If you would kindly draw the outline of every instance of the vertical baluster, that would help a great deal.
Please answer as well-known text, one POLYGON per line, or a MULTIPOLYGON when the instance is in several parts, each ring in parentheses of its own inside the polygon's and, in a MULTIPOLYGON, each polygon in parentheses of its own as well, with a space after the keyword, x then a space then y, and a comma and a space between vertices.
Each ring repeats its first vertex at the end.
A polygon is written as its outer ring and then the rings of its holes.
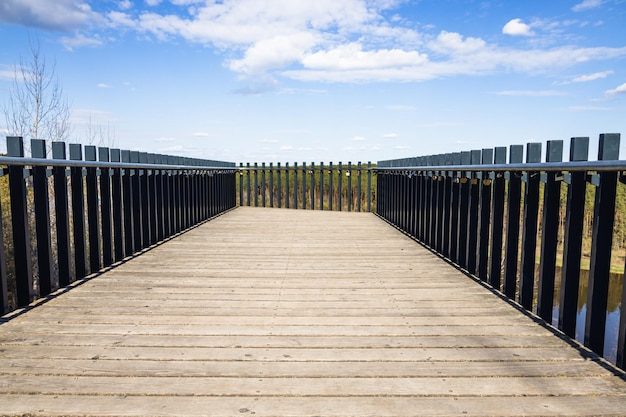
POLYGON ((324 187, 325 179, 324 162, 320 162, 320 184, 319 193, 320 197, 319 198, 319 208, 320 210, 324 210, 324 191, 325 191, 324 187))
MULTIPOLYGON (((443 207, 443 224, 440 247, 441 247, 441 251, 444 256, 449 258, 450 254, 449 247, 449 240, 451 220, 452 178, 452 171, 443 171, 443 197, 442 201, 443 207)), ((443 156, 443 161, 445 165, 452 165, 452 154, 447 154, 443 156)))
POLYGON ((294 196, 294 209, 298 209, 299 188, 298 179, 298 163, 294 161, 294 188, 293 192, 294 196))
POLYGON ((307 208, 307 171, 306 162, 303 162, 302 167, 302 208, 305 209, 307 208))
MULTIPOLYGON (((172 169, 170 173, 170 180, 171 186, 170 190, 171 196, 171 205, 170 207, 172 227, 172 236, 180 231, 181 219, 180 205, 182 196, 181 191, 181 172, 177 169, 172 169)), ((178 165, 178 159, 169 155, 168 160, 169 165, 178 165)))
POLYGON ((310 189, 311 203, 311 210, 315 210, 315 162, 312 162, 311 165, 310 169, 311 179, 310 189))
MULTIPOLYGON (((538 171, 526 171, 526 189, 524 203, 524 210, 522 230, 522 248, 521 273, 519 295, 519 303, 528 310, 532 310, 533 304, 537 244, 537 236, 539 196, 540 175, 538 171)), ((526 163, 537 163, 541 162, 541 143, 528 143, 527 148, 526 163)))
MULTIPOLYGON (((135 252, 134 245, 134 224, 133 211, 134 203, 133 198, 134 196, 132 174, 133 170, 129 168, 124 168, 121 172, 122 177, 123 199, 123 211, 124 233, 124 246, 125 256, 130 256, 135 252)), ((121 150, 121 161, 124 163, 130 163, 130 151, 126 150, 121 150)))
POLYGON ((617 352, 616 365, 623 370, 626 370, 626 308, 623 306, 626 306, 626 284, 622 284, 621 306, 620 311, 620 318, 618 331, 617 352))
MULTIPOLYGON (((435 229, 437 225, 437 192, 436 173, 429 169, 425 178, 426 180, 426 208, 425 206, 426 214, 426 236, 425 243, 433 249, 435 244, 435 229)), ((427 164, 429 167, 434 165, 433 154, 427 157, 427 164)))
MULTIPOLYGON (((141 200, 142 204, 141 208, 142 216, 142 234, 143 246, 146 247, 150 246, 152 242, 152 237, 151 228, 153 215, 152 214, 153 205, 152 202, 152 195, 153 193, 151 177, 151 169, 147 168, 140 169, 141 193, 141 200)), ((148 154, 145 152, 139 152, 139 162, 142 164, 148 164, 148 154)))
MULTIPOLYGON (((124 258, 123 222, 123 204, 122 183, 121 168, 112 168, 112 209, 113 233, 114 261, 117 262, 124 258)), ((121 153, 119 149, 111 149, 110 154, 111 162, 116 163, 121 162, 121 153)))
MULTIPOLYGON (((491 238, 491 250, 489 266, 489 283, 495 288, 499 290, 501 286, 501 273, 502 255, 503 237, 504 215, 505 187, 505 180, 504 175, 500 172, 492 172, 491 175, 493 179, 492 188, 493 188, 492 211, 491 238)), ((506 147, 496 147, 494 151, 494 163, 498 165, 502 165, 506 164, 506 147)))
MULTIPOLYGON (((56 239, 59 282, 59 286, 66 286, 70 284, 71 280, 70 259, 71 255, 70 248, 70 231, 69 220, 68 197, 67 170, 65 166, 57 166, 53 169, 54 183, 54 198, 56 222, 56 239)), ((56 160, 62 160, 66 159, 66 148, 64 142, 52 142, 52 158, 56 160)))
MULTIPOLYGON (((483 281, 487 280, 489 256, 489 239, 491 216, 492 182, 488 171, 483 171, 480 175, 480 210, 479 219, 478 266, 478 275, 483 281)), ((482 149, 481 164, 493 164, 493 149, 482 149)))
POLYGON ((333 165, 332 160, 329 164, 329 210, 332 211, 333 209, 334 194, 333 191, 333 180, 334 174, 333 169, 333 165))
POLYGON ((275 192, 274 187, 274 172, 273 163, 269 162, 269 187, 270 207, 273 208, 274 206, 274 196, 275 192))
MULTIPOLYGON (((584 344, 598 354, 603 355, 605 333, 606 313, 608 297, 610 266, 616 195, 617 175, 616 171, 599 172, 599 184, 596 190, 594 210, 591 257, 590 264, 584 339, 584 344)), ((598 160, 617 160, 619 156, 620 134, 601 134, 599 142, 598 160)))
MULTIPOLYGON (((510 171, 504 175, 508 180, 507 213, 505 261, 505 275, 504 279, 503 292, 511 299, 515 298, 517 290, 518 257, 519 241, 519 227, 521 211, 521 173, 516 171, 510 171)), ((509 152, 509 163, 514 164, 522 163, 523 159, 523 145, 511 145, 509 152)))
MULTIPOLYGON (((84 168, 80 167, 71 167, 72 220, 73 230, 75 271, 77 280, 87 275, 86 250, 86 232, 84 202, 84 183, 83 178, 85 174, 84 168)), ((70 160, 79 161, 83 159, 81 144, 69 144, 70 160)))
MULTIPOLYGON (((564 231, 564 240, 563 263, 560 293, 559 316, 558 326, 566 335, 575 338, 578 309, 578 300, 583 234, 583 223, 584 219, 587 175, 585 171, 573 171, 565 178, 568 184, 567 203, 564 231)), ((576 137, 570 139, 570 161, 588 161, 589 137, 576 137)))
MULTIPOLYGON (((475 171, 470 172, 469 209, 469 213, 467 235, 466 267, 469 272, 476 275, 478 240, 478 226, 480 199, 479 173, 475 171)), ((479 165, 481 162, 481 150, 471 150, 471 165, 479 165)))
MULTIPOLYGON (((555 272, 558 240, 559 215, 561 187, 561 180, 557 178, 557 172, 551 171, 541 175, 545 183, 544 192, 540 265, 538 288, 538 297, 537 314, 551 324, 554 301, 555 272)), ((547 141, 546 156, 546 163, 562 162, 563 146, 563 141, 559 140, 547 141)))
MULTIPOLYGON (((459 228, 457 236, 458 236, 458 242, 457 246, 458 250, 459 265, 462 267, 467 267, 467 230, 468 226, 470 201, 471 173, 467 172, 461 172, 459 202, 459 220, 458 224, 459 228)), ((461 153, 461 166, 470 165, 472 161, 471 152, 465 151, 461 153)))
POLYGON ((341 160, 338 164, 338 203, 339 211, 342 211, 343 207, 342 199, 343 189, 342 191, 343 185, 343 177, 342 164, 341 160))
POLYGON ((243 194, 243 187, 244 189, 243 182, 244 171, 243 168, 243 163, 240 163, 239 180, 239 206, 243 206, 244 205, 243 194))
MULTIPOLYGON (((459 213, 460 207, 459 203, 460 201, 460 185, 461 187, 460 179, 463 172, 457 171, 450 173, 454 176, 451 181, 450 217, 449 246, 449 256, 452 261, 457 263, 459 262, 458 251, 459 213)), ((456 166, 461 165, 461 153, 457 152, 452 155, 452 165, 456 166)))
POLYGON ((367 200, 367 212, 371 212, 372 200, 372 165, 371 161, 368 161, 367 170, 367 191, 368 195, 367 200))
POLYGON ((407 171, 406 186, 406 193, 407 205, 406 203, 407 211, 406 216, 407 232, 416 239, 418 239, 418 230, 419 202, 418 197, 419 187, 418 185, 420 180, 418 175, 418 171, 414 170, 417 163, 417 158, 409 158, 406 163, 407 167, 412 167, 407 171))
MULTIPOLYGON (((4 238, 0 238, 0 316, 1 316, 9 312, 8 285, 8 281, 6 261, 5 248, 4 238)), ((2 206, 0 203, 0 236, 4 237, 4 227, 2 206)), ((0 169, 0 176, 4 176, 4 169, 0 169)))
MULTIPOLYGON (((149 212, 149 219, 150 243, 153 244, 158 241, 157 225, 158 221, 157 206, 157 170, 152 167, 146 170, 147 175, 148 197, 149 204, 148 208, 149 212)), ((146 162, 151 165, 155 165, 155 155, 149 152, 146 156, 146 162)))
POLYGON ((246 198, 247 206, 251 206, 251 180, 250 175, 251 177, 250 163, 246 163, 246 198))
MULTIPOLYGON (((100 180, 100 209, 102 233, 102 257, 104 267, 110 266, 113 262, 113 225, 111 203, 111 175, 112 173, 108 167, 100 168, 101 173, 100 180)), ((98 150, 98 160, 101 162, 110 162, 110 156, 109 149, 101 146, 98 150)))
MULTIPOLYGON (((445 208, 444 204, 445 198, 445 171, 439 171, 436 173, 437 179, 435 184, 436 186, 436 223, 435 246, 437 252, 442 253, 443 249, 444 224, 445 208)), ((436 164, 440 166, 445 165, 445 155, 437 155, 436 164)))
POLYGON ((406 171, 402 171, 398 177, 398 204, 395 225, 401 228, 399 230, 406 230, 406 216, 408 212, 407 205, 408 201, 406 197, 406 189, 408 181, 408 175, 406 171))
POLYGON ((348 176, 348 180, 347 195, 348 205, 347 210, 348 212, 352 211, 352 201, 353 197, 352 182, 352 164, 349 160, 348 164, 348 168, 346 172, 348 176))
MULTIPOLYGON (((157 209, 158 223, 157 228, 158 234, 157 239, 160 241, 164 239, 168 236, 168 220, 169 216, 168 209, 168 200, 166 195, 167 189, 167 171, 160 168, 157 172, 157 209)), ((156 155, 156 162, 161 165, 165 165, 165 156, 161 155, 156 155)))
POLYGON ((285 186, 286 190, 285 195, 285 208, 290 208, 290 177, 289 162, 285 163, 285 186))
MULTIPOLYGON (((9 177, 9 187, 11 203, 12 227, 13 231, 14 257, 17 298, 17 306, 26 306, 34 299, 33 278, 31 260, 30 232, 28 224, 27 197, 27 192, 25 179, 29 174, 24 165, 8 165, 9 177)), ((7 137, 7 156, 24 158, 23 137, 7 137)))
POLYGON ((278 208, 282 208, 282 174, 283 172, 281 168, 281 164, 282 163, 278 162, 276 171, 277 175, 277 206, 278 208))
POLYGON ((258 181, 259 174, 258 167, 258 163, 255 162, 254 165, 253 189, 254 197, 254 207, 258 207, 259 186, 258 181))
MULTIPOLYGON (((33 191, 35 214, 35 224, 37 248, 37 260, 39 280, 39 296, 42 297, 48 295, 55 289, 55 280, 53 274, 54 269, 53 265, 51 241, 51 233, 48 182, 48 167, 44 166, 35 166, 32 168, 33 174, 33 191)), ((46 159, 46 144, 44 140, 36 139, 31 139, 31 154, 33 158, 42 159, 46 159)))
MULTIPOLYGON (((99 207, 98 184, 99 169, 94 167, 88 167, 86 179, 87 201, 88 234, 89 238, 89 256, 90 272, 93 273, 101 270, 100 247, 100 226, 98 205, 99 207)), ((96 146, 89 145, 85 147, 85 161, 96 161, 96 146)))
POLYGON ((261 194, 262 202, 261 201, 262 207, 266 207, 266 172, 265 163, 262 163, 261 174, 261 191, 260 189, 261 194))
MULTIPOLYGON (((413 180, 415 189, 413 194, 416 201, 415 204, 415 226, 416 230, 415 235, 418 240, 424 242, 425 238, 425 231, 426 229, 424 224, 425 214, 425 184, 425 171, 423 169, 413 172, 415 179, 413 180)), ((418 166, 424 166, 423 158, 414 158, 413 161, 414 161, 413 165, 418 166)), ((388 200, 391 197, 387 197, 388 200)))
POLYGON ((361 212, 362 201, 362 163, 359 161, 357 164, 357 168, 356 172, 357 178, 357 212, 361 212))
MULTIPOLYGON (((144 248, 143 243, 143 235, 142 226, 143 222, 142 217, 143 216, 141 208, 143 204, 142 201, 142 183, 140 178, 141 174, 141 170, 134 168, 131 170, 132 190, 133 194, 132 198, 133 208, 133 232, 134 242, 133 244, 135 253, 140 251, 144 248)), ((130 162, 134 164, 139 164, 139 151, 130 151, 130 162)))
MULTIPOLYGON (((386 194, 385 192, 386 180, 386 172, 381 170, 382 166, 382 162, 378 162, 377 166, 378 172, 376 178, 377 194, 376 205, 376 209, 377 213, 385 219, 388 219, 385 202, 385 198, 386 194)), ((331 198, 330 202, 332 203, 332 191, 331 194, 331 198)))
MULTIPOLYGON (((192 219, 191 226, 197 225, 200 221, 201 203, 201 196, 202 196, 200 188, 201 184, 201 171, 195 167, 192 171, 190 176, 192 185, 192 219)), ((191 160, 192 166, 199 166, 199 161, 194 159, 191 160)))

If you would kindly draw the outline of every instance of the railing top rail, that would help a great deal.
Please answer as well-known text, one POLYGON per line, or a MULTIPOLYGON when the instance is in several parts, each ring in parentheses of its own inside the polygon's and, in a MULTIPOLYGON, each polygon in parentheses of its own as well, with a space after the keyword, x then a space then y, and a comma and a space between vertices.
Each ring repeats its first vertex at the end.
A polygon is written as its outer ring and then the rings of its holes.
POLYGON ((89 161, 82 160, 60 159, 33 158, 0 156, 0 165, 17 165, 40 166, 86 167, 107 168, 157 169, 166 170, 205 170, 236 171, 236 165, 225 162, 221 163, 216 161, 216 163, 211 165, 195 165, 175 164, 153 163, 115 162, 89 161))
POLYGON ((329 169, 346 171, 350 170, 355 171, 370 171, 375 172, 376 168, 371 162, 365 163, 342 163, 324 163, 320 162, 319 164, 303 165, 284 165, 280 163, 271 165, 267 164, 259 165, 260 164, 252 165, 240 165, 235 168, 239 171, 258 171, 262 170, 285 171, 295 171, 310 170, 314 171, 329 170, 329 169))
POLYGON ((68 147, 65 142, 57 141, 50 142, 52 149, 52 158, 48 159, 46 155, 46 141, 39 139, 31 139, 31 158, 25 157, 24 146, 24 139, 19 136, 7 136, 7 156, 0 156, 0 165, 58 166, 71 167, 123 168, 148 169, 177 170, 223 170, 234 171, 236 163, 150 153, 89 145, 84 146, 80 144, 70 143, 68 147), (69 159, 67 151, 69 147, 69 159))
POLYGON ((574 137, 570 138, 569 162, 563 162, 564 140, 553 140, 547 141, 545 162, 541 162, 542 158, 542 144, 536 142, 526 143, 526 158, 524 164, 524 145, 510 145, 508 151, 509 156, 507 164, 507 147, 498 147, 451 153, 381 161, 377 165, 377 170, 382 171, 472 171, 582 171, 621 171, 626 170, 626 161, 619 159, 620 133, 605 133, 599 135, 597 161, 589 161, 589 137, 574 137))
POLYGON ((552 163, 548 162, 542 163, 523 163, 501 164, 467 165, 433 165, 435 166, 423 165, 395 166, 393 167, 377 166, 376 171, 426 171, 430 172, 437 171, 464 171, 462 172, 489 171, 501 172, 508 171, 610 171, 626 171, 626 160, 611 160, 607 161, 581 161, 552 163))

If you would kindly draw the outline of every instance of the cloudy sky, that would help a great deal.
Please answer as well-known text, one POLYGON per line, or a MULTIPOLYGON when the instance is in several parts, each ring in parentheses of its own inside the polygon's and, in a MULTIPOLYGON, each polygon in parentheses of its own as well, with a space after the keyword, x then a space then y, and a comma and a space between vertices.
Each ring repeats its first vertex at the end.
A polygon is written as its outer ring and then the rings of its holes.
MULTIPOLYGON (((87 125, 106 127, 115 147, 239 162, 269 161, 370 161, 583 136, 597 137, 602 132, 626 132, 626 0, 312 0, 1 0, 0 5, 0 102, 7 98, 14 66, 29 55, 29 39, 39 39, 42 54, 56 62, 56 73, 71 104, 74 141, 84 141, 87 125)), ((5 121, 0 118, 0 131, 6 133, 5 121)))

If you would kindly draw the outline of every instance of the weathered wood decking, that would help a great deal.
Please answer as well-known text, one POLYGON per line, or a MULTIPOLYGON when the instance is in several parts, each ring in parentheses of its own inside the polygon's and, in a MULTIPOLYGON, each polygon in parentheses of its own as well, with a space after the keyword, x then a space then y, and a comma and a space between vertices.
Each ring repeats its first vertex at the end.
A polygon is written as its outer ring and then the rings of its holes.
POLYGON ((0 326, 0 414, 70 415, 295 416, 526 415, 626 415, 626 382, 596 362, 595 357, 568 344, 373 215, 314 211, 239 208, 153 249, 0 326))

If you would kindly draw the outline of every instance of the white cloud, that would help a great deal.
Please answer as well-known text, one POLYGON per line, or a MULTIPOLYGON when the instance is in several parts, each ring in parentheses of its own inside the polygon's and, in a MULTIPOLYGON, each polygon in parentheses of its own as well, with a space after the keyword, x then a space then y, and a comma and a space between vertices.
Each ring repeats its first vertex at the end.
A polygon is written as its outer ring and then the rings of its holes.
MULTIPOLYGON (((536 42, 528 48, 506 48, 482 39, 444 30, 434 35, 428 24, 420 25, 424 32, 418 32, 410 21, 399 19, 394 10, 404 0, 318 0, 314 1, 260 0, 172 0, 166 8, 151 8, 165 2, 158 0, 116 0, 108 3, 109 10, 97 15, 84 0, 0 0, 0 20, 62 30, 71 30, 73 35, 60 39, 67 49, 100 45, 110 38, 102 32, 87 33, 85 28, 101 29, 105 27, 114 34, 130 31, 139 33, 141 38, 152 37, 165 41, 176 39, 213 47, 225 57, 224 65, 240 76, 241 87, 234 92, 241 94, 258 94, 270 92, 293 93, 296 89, 283 89, 280 76, 302 81, 327 82, 414 82, 461 75, 485 75, 503 71, 536 73, 559 70, 585 62, 626 56, 626 48, 555 46, 549 49, 536 42)), ((501 31, 511 36, 529 36, 534 34, 532 28, 552 33, 572 24, 560 21, 557 28, 553 22, 535 20, 528 24, 518 18, 509 21, 501 31)), ((593 7, 600 3, 587 0, 575 7, 593 7)))
POLYGON ((87 23, 92 22, 101 21, 100 15, 93 11, 87 2, 78 0, 2 0, 0 3, 0 21, 22 25, 27 27, 58 31, 70 31, 84 27, 87 23))
POLYGON ((454 54, 469 54, 484 49, 487 45, 484 40, 477 38, 469 37, 464 40, 461 34, 453 32, 442 31, 433 42, 429 43, 429 48, 439 53, 454 54))
POLYGON ((538 90, 534 91, 532 90, 528 91, 512 90, 502 91, 496 92, 496 95, 507 96, 516 96, 539 97, 563 96, 566 95, 564 92, 551 90, 538 90))
POLYGON ((133 3, 129 0, 122 0, 118 2, 118 7, 122 10, 127 10, 133 7, 133 3))
POLYGON ((0 65, 0 80, 7 80, 11 81, 14 80, 15 74, 15 70, 12 66, 4 65, 0 65))
POLYGON ((99 88, 106 89, 111 88, 111 86, 105 83, 101 83, 97 84, 98 89, 99 88))
POLYGON ((60 40, 61 44, 68 50, 71 51, 75 49, 75 48, 91 46, 99 46, 103 44, 97 35, 90 37, 80 33, 76 33, 73 37, 61 37, 60 40))
POLYGON ((382 135, 383 138, 386 138, 391 139, 399 137, 399 135, 395 133, 390 133, 382 135))
POLYGON ((386 68, 394 68, 419 65, 427 62, 428 57, 416 51, 406 51, 399 49, 385 49, 369 51, 363 51, 361 44, 355 42, 340 46, 327 51, 322 51, 306 55, 302 60, 302 64, 307 68, 317 70, 364 70, 386 68))
POLYGON ((109 25, 113 27, 132 27, 135 23, 131 15, 123 12, 115 11, 111 11, 106 15, 109 20, 109 25))
POLYGON ((361 136, 355 136, 351 139, 354 141, 364 141, 366 140, 365 137, 361 136))
POLYGON ((626 83, 624 83, 614 89, 613 89, 606 91, 606 94, 609 96, 626 95, 626 83))
POLYGON ((210 137, 210 134, 206 132, 194 132, 192 135, 192 136, 197 137, 210 137))
POLYGON ((313 47, 317 42, 315 34, 304 32, 288 35, 274 36, 274 37, 260 40, 246 50, 243 58, 230 61, 229 68, 235 72, 252 73, 263 72, 269 69, 288 65, 293 62, 301 59, 306 51, 313 47))
POLYGON ((610 107, 594 106, 572 106, 568 108, 568 110, 573 111, 610 111, 614 110, 614 109, 610 107))
POLYGON ((531 29, 531 27, 527 24, 523 23, 521 19, 517 18, 509 21, 502 29, 502 33, 513 36, 533 36, 534 34, 531 29))
POLYGON ((605 2, 602 0, 584 0, 580 3, 579 3, 572 7, 572 11, 577 12, 579 12, 599 7, 605 2))
POLYGON ((176 138, 170 137, 161 137, 156 139, 155 138, 155 142, 172 142, 176 141, 176 138))
POLYGON ((563 85, 573 83, 580 83, 593 81, 605 78, 615 73, 613 72, 615 71, 609 70, 608 71, 598 72, 595 73, 582 75, 574 78, 568 81, 561 82, 556 84, 563 85))

